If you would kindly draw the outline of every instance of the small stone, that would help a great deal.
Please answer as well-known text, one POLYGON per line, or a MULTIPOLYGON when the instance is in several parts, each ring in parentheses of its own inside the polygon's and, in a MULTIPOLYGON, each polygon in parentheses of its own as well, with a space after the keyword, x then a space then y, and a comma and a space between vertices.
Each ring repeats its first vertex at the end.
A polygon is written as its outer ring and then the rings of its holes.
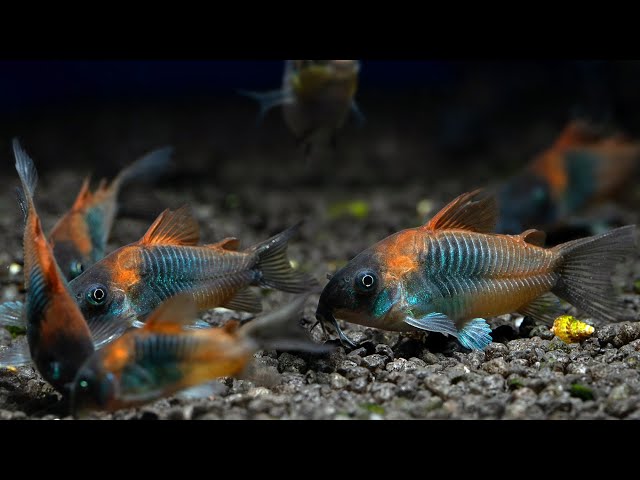
POLYGON ((373 370, 377 368, 382 368, 386 365, 387 357, 380 354, 373 354, 363 358, 363 366, 373 370))
POLYGON ((506 356, 509 352, 509 350, 505 344, 499 343, 490 343, 484 351, 484 355, 486 360, 491 360, 500 357, 506 356))
POLYGON ((382 402, 389 400, 394 397, 397 388, 394 384, 390 383, 374 383, 371 388, 371 392, 373 396, 377 401, 382 402))
POLYGON ((278 368, 280 372, 284 372, 305 373, 307 369, 306 361, 287 352, 283 352, 278 359, 278 368))
POLYGON ((375 348, 375 353, 383 355, 392 360, 394 359, 394 353, 392 349, 389 345, 383 344, 377 344, 375 348))
POLYGON ((368 384, 368 379, 364 377, 359 377, 354 379, 353 379, 349 385, 350 390, 360 393, 366 391, 368 384))
POLYGON ((490 374, 496 374, 506 376, 509 374, 509 368, 505 359, 501 357, 497 357, 490 360, 483 365, 482 366, 482 370, 483 370, 490 374))
POLYGON ((333 389, 344 389, 349 384, 349 380, 343 376, 337 373, 332 373, 334 374, 331 374, 330 384, 333 389))

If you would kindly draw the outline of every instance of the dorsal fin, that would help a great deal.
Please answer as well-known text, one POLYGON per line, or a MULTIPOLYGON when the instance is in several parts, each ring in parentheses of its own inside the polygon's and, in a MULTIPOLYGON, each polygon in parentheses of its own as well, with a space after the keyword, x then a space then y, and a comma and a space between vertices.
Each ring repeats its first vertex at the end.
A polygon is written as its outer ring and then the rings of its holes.
POLYGON ((569 148, 587 145, 602 140, 605 136, 601 128, 584 119, 575 119, 568 123, 560 133, 553 144, 552 148, 561 150, 569 148))
POLYGON ((76 211, 81 210, 93 199, 93 195, 89 187, 90 182, 90 178, 88 175, 83 181, 81 188, 77 196, 71 209, 72 211, 76 211))
POLYGON ((181 294, 170 298, 164 302, 153 311, 146 321, 143 328, 145 331, 170 334, 171 333, 180 333, 184 331, 184 327, 192 323, 197 316, 197 306, 193 297, 189 294, 181 294))
POLYGON ((192 215, 188 206, 185 205, 174 211, 167 209, 160 214, 138 243, 146 245, 175 245, 192 246, 197 245, 199 238, 199 227, 197 222, 192 215))
POLYGON ((217 248, 230 251, 239 251, 240 242, 237 238, 233 237, 227 237, 220 241, 212 244, 204 245, 208 248, 217 248))
POLYGON ((546 233, 540 230, 533 229, 529 229, 519 235, 525 242, 535 246, 544 247, 546 239, 546 233))
POLYGON ((497 221, 497 202, 494 195, 488 195, 483 198, 479 198, 480 194, 483 190, 479 189, 474 191, 460 195, 442 209, 426 224, 421 228, 433 230, 459 229, 482 233, 490 233, 494 231, 497 221))

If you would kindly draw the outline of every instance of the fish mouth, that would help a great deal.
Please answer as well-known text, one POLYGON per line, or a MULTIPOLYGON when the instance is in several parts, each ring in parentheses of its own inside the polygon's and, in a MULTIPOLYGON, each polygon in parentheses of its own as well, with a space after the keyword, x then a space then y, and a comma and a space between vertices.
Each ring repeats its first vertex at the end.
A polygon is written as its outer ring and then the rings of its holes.
POLYGON ((335 331, 338 335, 339 339, 343 346, 348 347, 353 349, 357 347, 357 345, 345 335, 338 323, 331 309, 327 307, 324 303, 320 302, 316 311, 316 318, 318 322, 322 325, 330 324, 335 331))

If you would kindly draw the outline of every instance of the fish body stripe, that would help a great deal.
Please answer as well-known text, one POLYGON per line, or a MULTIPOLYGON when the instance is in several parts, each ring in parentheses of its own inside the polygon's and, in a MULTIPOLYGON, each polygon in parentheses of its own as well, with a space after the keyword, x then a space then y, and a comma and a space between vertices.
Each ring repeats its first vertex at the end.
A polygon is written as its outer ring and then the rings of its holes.
POLYGON ((559 276, 553 270, 555 262, 555 253, 526 243, 516 238, 487 235, 470 232, 445 232, 434 233, 424 238, 424 246, 427 250, 426 254, 418 255, 423 264, 419 271, 432 293, 432 300, 438 310, 454 318, 467 318, 471 315, 495 315, 517 309, 553 288, 559 276))

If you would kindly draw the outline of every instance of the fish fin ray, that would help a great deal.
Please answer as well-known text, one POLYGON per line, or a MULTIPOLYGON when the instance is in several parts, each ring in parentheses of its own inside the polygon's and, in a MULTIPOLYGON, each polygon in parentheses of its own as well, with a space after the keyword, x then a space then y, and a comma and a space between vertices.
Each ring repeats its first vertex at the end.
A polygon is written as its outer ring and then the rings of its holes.
POLYGON ((287 255, 287 248, 289 239, 297 232, 302 222, 299 223, 263 242, 250 248, 248 251, 255 253, 258 257, 257 266, 262 275, 260 284, 291 293, 302 293, 319 286, 318 282, 314 278, 307 274, 299 271, 292 268, 287 255))
POLYGON ((190 324, 192 324, 197 317, 197 306, 193 297, 189 294, 182 294, 171 297, 165 301, 152 312, 146 321, 143 329, 150 332, 175 333, 180 333, 190 324))
POLYGON ((529 229, 519 235, 522 239, 524 241, 527 243, 535 246, 544 247, 546 239, 546 233, 540 230, 533 229, 529 229))
POLYGON ((9 347, 0 347, 0 368, 13 367, 31 364, 32 362, 26 334, 15 339, 9 347))
POLYGON ((261 298, 254 292, 248 288, 244 289, 237 293, 228 301, 222 306, 229 309, 242 311, 252 313, 258 313, 262 311, 262 307, 261 298))
POLYGON ((524 306, 520 307, 517 311, 523 315, 528 316, 547 325, 552 325, 555 319, 561 312, 561 306, 558 298, 552 293, 546 293, 524 306))
POLYGON ((484 350, 492 341, 491 333, 492 331, 485 319, 479 318, 474 318, 467 323, 458 333, 458 340, 464 347, 473 350, 484 350))
POLYGON ((26 328, 26 323, 25 318, 23 315, 24 303, 19 301, 8 301, 0 304, 0 326, 11 326, 15 327, 26 328))
POLYGON ((481 196, 482 190, 477 188, 477 190, 460 195, 443 208, 426 224, 422 228, 430 230, 459 229, 481 233, 490 233, 494 231, 497 223, 498 213, 496 197, 492 195, 481 196))
POLYGON ((418 318, 409 315, 405 317, 404 322, 413 327, 423 330, 440 333, 457 337, 458 335, 458 331, 453 321, 443 313, 434 312, 418 318))
POLYGON ((167 209, 159 215, 138 243, 142 245, 168 245, 195 246, 199 241, 199 226, 196 220, 193 216, 188 206, 184 205, 176 210, 167 209))
POLYGON ((204 245, 208 248, 219 249, 230 251, 239 251, 240 241, 235 237, 227 237, 215 243, 204 245))

